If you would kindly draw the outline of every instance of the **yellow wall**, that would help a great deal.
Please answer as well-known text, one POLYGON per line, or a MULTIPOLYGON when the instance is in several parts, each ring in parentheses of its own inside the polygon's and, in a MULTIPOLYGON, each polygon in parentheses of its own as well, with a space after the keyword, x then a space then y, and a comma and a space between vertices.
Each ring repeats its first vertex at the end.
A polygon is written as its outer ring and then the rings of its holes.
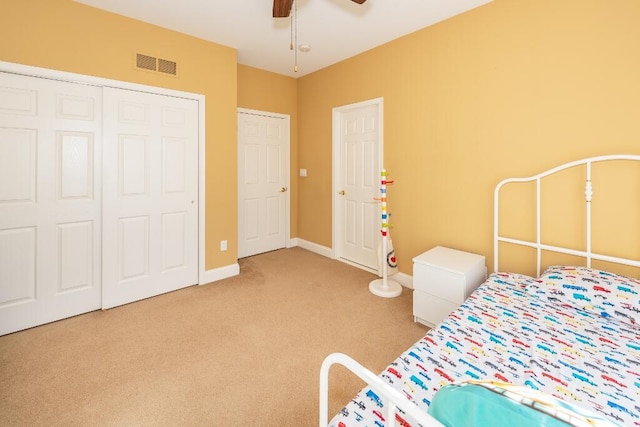
POLYGON ((290 115, 290 207, 290 229, 292 238, 297 236, 298 170, 297 158, 298 154, 297 99, 297 79, 238 64, 238 107, 290 115))
POLYGON ((488 267, 492 267, 492 205, 494 185, 504 177, 529 175, 577 158, 614 153, 640 153, 640 56, 637 49, 640 38, 640 3, 636 0, 597 0, 586 2, 579 0, 498 0, 299 79, 298 84, 299 167, 309 168, 309 176, 300 182, 298 237, 331 247, 331 111, 334 107, 378 97, 384 97, 384 163, 395 183, 388 188, 389 210, 392 214, 394 246, 401 271, 411 275, 411 258, 435 245, 444 245, 487 255, 488 267))
POLYGON ((485 254, 491 267, 492 231, 492 189, 502 177, 531 174, 576 158, 619 152, 640 153, 640 78, 640 57, 637 53, 637 42, 640 38, 640 3, 636 0, 594 1, 568 0, 498 0, 297 80, 236 64, 236 50, 88 7, 69 0, 7 0, 0 14, 0 60, 204 94, 206 98, 207 166, 206 269, 235 264, 237 251, 236 162, 236 107, 242 107, 291 114, 292 236, 331 247, 331 112, 334 107, 383 96, 385 164, 396 184, 389 188, 389 207, 395 226, 392 233, 401 271, 411 273, 411 257, 435 245, 446 245, 485 254), (178 78, 133 70, 133 52, 141 52, 179 62, 178 78), (217 242, 227 238, 230 250, 220 253, 217 242), (309 177, 297 179, 297 168, 308 168, 309 177), (220 176, 234 177, 219 187, 220 176))
POLYGON ((0 60, 124 81, 202 94, 206 96, 206 232, 205 269, 212 269, 236 263, 237 244, 236 165, 236 148, 237 68, 236 50, 89 7, 69 0, 13 0, 3 2, 0 14, 0 60), (178 62, 179 75, 175 77, 135 70, 132 65, 135 51, 178 62), (223 239, 229 240, 229 251, 219 252, 218 242, 223 239), (220 186, 221 177, 234 177, 220 186))

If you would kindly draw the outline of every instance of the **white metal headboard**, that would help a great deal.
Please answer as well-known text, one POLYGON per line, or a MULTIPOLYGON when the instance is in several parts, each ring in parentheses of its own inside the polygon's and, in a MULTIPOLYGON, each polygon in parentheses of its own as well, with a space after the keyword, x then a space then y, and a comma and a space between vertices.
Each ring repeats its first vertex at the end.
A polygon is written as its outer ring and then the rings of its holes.
POLYGON ((494 194, 494 271, 499 271, 499 243, 502 242, 535 248, 537 261, 536 272, 539 277, 541 270, 542 250, 578 256, 586 259, 587 267, 591 267, 591 259, 607 261, 619 264, 640 267, 640 261, 636 260, 610 256, 591 252, 591 202, 593 195, 593 189, 591 179, 591 167, 593 163, 614 160, 625 160, 640 161, 640 155, 608 155, 606 156, 593 157, 567 163, 533 176, 521 178, 509 178, 502 181, 496 186, 494 194), (586 250, 582 251, 544 244, 541 241, 541 210, 540 195, 541 179, 561 171, 586 164, 586 179, 584 188, 586 215, 586 250), (528 241, 501 236, 499 232, 499 199, 500 191, 505 184, 517 182, 522 183, 536 181, 536 241, 528 241))

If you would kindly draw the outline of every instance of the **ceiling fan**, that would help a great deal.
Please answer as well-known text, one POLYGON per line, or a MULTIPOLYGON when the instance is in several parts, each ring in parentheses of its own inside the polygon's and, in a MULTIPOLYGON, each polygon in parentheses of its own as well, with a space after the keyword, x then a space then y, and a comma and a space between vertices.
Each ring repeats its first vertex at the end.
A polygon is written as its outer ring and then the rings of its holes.
MULTIPOLYGON (((290 14, 292 6, 294 0, 273 0, 273 18, 281 18, 288 17, 290 14)), ((367 0, 350 0, 358 4, 362 4, 367 0)))

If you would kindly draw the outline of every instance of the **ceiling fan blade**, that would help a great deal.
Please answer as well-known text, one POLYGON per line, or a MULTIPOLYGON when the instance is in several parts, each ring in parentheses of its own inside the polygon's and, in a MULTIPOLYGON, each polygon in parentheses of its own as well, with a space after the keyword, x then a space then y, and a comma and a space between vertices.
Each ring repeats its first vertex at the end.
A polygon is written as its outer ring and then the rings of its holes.
MULTIPOLYGON (((292 6, 294 0, 273 0, 273 18, 279 18, 288 17, 290 14, 292 6)), ((367 0, 350 0, 358 4, 362 4, 367 0)))
POLYGON ((273 0, 273 18, 279 18, 288 17, 292 8, 293 0, 273 0))

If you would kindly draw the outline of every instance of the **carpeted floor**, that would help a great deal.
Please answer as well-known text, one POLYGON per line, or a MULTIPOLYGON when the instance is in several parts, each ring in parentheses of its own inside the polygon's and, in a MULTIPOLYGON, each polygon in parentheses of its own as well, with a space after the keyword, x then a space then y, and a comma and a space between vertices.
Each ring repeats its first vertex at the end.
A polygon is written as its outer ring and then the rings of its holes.
MULTIPOLYGON (((290 248, 239 260, 241 275, 203 286, 196 286, 105 311, 94 312, 20 332, 0 337, 0 426, 90 426, 167 425, 211 426, 226 425, 261 426, 318 426, 318 381, 320 364, 327 354, 338 351, 346 353, 377 373, 426 332, 426 327, 413 323, 411 291, 406 289, 400 297, 389 299, 376 297, 368 291, 368 284, 375 276, 358 269, 299 248, 290 248)), ((330 376, 332 414, 338 411, 363 385, 341 367, 335 367, 330 376)))

